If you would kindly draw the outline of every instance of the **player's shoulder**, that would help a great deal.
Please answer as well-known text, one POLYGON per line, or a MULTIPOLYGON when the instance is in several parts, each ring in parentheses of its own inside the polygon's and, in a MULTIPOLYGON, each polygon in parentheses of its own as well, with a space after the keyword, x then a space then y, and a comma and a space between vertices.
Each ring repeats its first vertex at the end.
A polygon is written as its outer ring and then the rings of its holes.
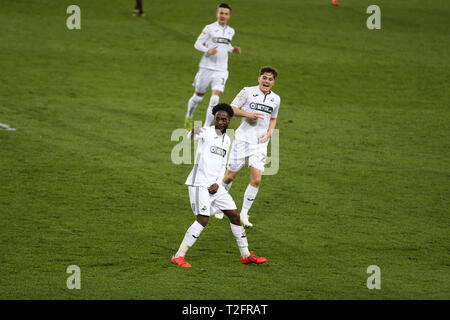
POLYGON ((281 99, 279 95, 272 91, 271 90, 270 96, 271 94, 271 98, 273 98, 277 100, 279 102, 281 99))
POLYGON ((233 34, 235 33, 235 29, 232 27, 228 25, 227 26, 227 30, 225 31, 230 32, 233 34))
POLYGON ((252 86, 248 87, 245 87, 248 92, 253 92, 251 93, 255 92, 259 92, 260 90, 259 91, 259 86, 252 86))
POLYGON ((206 25, 205 28, 206 28, 210 29, 218 26, 217 20, 216 22, 211 23, 206 25))
POLYGON ((249 92, 254 91, 254 89, 255 87, 250 86, 246 86, 245 88, 244 86, 242 90, 245 91, 249 92))

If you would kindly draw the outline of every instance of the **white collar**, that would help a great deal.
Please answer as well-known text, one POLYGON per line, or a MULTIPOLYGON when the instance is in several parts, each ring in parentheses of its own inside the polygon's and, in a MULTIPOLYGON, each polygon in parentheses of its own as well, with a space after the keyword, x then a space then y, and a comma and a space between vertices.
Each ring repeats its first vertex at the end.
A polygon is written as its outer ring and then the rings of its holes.
POLYGON ((267 95, 265 95, 265 94, 260 88, 258 84, 257 88, 261 94, 266 96, 267 97, 272 93, 271 89, 267 95))
POLYGON ((216 26, 217 26, 223 29, 227 28, 228 27, 227 23, 225 26, 221 26, 218 21, 215 22, 216 26))

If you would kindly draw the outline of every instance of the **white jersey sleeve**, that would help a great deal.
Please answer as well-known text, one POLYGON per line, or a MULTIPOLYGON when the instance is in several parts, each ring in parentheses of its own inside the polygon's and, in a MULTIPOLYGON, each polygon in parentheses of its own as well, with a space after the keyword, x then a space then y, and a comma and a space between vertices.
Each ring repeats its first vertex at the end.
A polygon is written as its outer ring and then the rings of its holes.
POLYGON ((204 45, 208 40, 210 36, 209 34, 209 30, 208 26, 205 26, 201 33, 198 37, 194 45, 195 48, 200 51, 206 53, 208 50, 208 48, 204 45))
POLYGON ((244 106, 247 101, 249 92, 248 91, 246 87, 244 87, 235 98, 231 103, 231 106, 237 107, 238 108, 242 108, 240 107, 244 106))
POLYGON ((277 98, 275 102, 276 106, 275 106, 271 115, 272 120, 273 119, 277 118, 281 100, 279 96, 277 96, 277 98))

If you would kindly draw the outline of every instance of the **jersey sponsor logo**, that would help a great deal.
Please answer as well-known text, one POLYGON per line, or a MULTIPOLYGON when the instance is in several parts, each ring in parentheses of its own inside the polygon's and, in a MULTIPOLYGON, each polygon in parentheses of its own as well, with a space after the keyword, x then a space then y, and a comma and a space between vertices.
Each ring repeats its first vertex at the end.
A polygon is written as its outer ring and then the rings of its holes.
POLYGON ((212 39, 214 43, 218 43, 227 44, 231 43, 231 40, 226 38, 219 37, 215 37, 212 39))
POLYGON ((251 102, 249 105, 249 107, 253 110, 255 110, 265 112, 271 114, 273 111, 273 107, 257 103, 251 102))
POLYGON ((226 153, 226 150, 222 148, 215 146, 211 146, 210 151, 212 153, 220 156, 225 157, 226 153))

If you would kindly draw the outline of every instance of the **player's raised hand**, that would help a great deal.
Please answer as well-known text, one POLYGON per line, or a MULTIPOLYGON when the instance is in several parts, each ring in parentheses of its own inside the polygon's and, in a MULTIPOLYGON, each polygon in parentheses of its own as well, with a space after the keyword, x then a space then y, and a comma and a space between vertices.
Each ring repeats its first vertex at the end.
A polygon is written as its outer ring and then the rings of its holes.
POLYGON ((234 48, 233 46, 233 51, 232 52, 236 54, 240 54, 241 52, 241 48, 237 46, 235 46, 234 48))
POLYGON ((206 129, 199 127, 193 127, 192 130, 192 134, 194 135, 198 135, 204 131, 206 129))
POLYGON ((211 55, 215 55, 217 52, 217 46, 216 46, 212 48, 207 51, 207 53, 211 55))
POLYGON ((252 112, 248 112, 246 116, 247 118, 251 120, 264 119, 264 115, 261 113, 252 112))

